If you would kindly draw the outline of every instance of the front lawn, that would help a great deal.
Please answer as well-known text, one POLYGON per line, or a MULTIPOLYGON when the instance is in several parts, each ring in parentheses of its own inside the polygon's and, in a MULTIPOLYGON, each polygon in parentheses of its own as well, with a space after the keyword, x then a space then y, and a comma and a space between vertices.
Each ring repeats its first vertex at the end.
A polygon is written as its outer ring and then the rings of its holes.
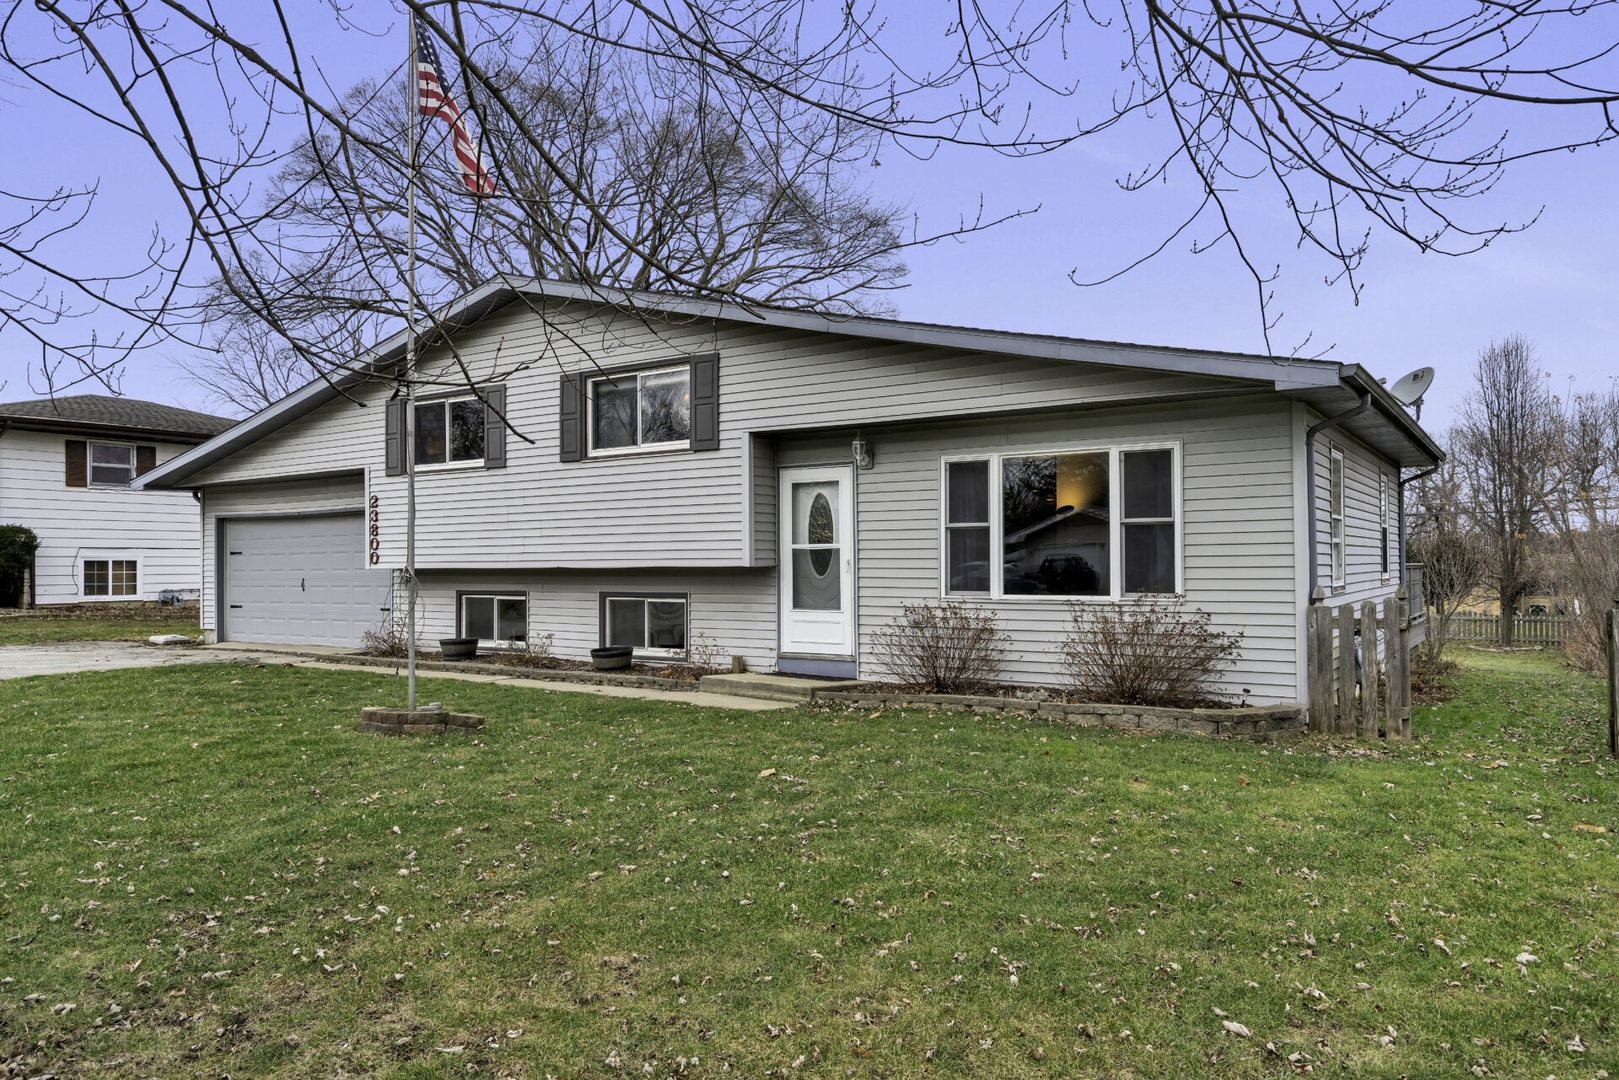
POLYGON ((734 1077, 1250 1077, 1282 1075, 1584 1077, 1619 1068, 1612 997, 1619 968, 1619 866, 1608 829, 1619 830, 1612 765, 1600 756, 1601 685, 1574 675, 1467 670, 1455 701, 1416 714, 1419 744, 1394 750, 1325 740, 1265 746, 1063 729, 1035 719, 883 710, 744 713, 426 678, 424 695, 491 718, 479 739, 389 740, 352 733, 361 705, 393 703, 403 687, 386 676, 233 663, 0 682, 0 1053, 28 1070, 65 1076, 734 1077))
POLYGON ((102 603, 90 605, 67 605, 22 611, 8 610, 0 614, 0 646, 78 641, 142 641, 154 634, 184 634, 194 637, 199 634, 197 607, 163 607, 153 603, 125 604, 102 603))

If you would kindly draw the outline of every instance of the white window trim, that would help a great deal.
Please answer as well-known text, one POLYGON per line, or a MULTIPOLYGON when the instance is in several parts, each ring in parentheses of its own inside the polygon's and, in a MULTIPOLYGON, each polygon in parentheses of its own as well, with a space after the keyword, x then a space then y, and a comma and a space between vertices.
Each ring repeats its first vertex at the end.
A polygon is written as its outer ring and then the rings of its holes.
MULTIPOLYGON (((1174 441, 1120 442, 1086 446, 953 454, 941 456, 939 478, 939 596, 943 599, 982 599, 1055 603, 1112 603, 1142 595, 1185 599, 1183 443, 1174 441), (1005 458, 1041 457, 1099 453, 1109 454, 1109 593, 1102 595, 1062 596, 1035 594, 1006 594, 1003 590, 1004 563, 1001 464, 1005 458), (1123 542, 1121 453, 1165 449, 1172 451, 1173 521, 1175 528, 1175 590, 1170 593, 1123 593, 1123 542), (948 467, 952 462, 989 461, 990 592, 950 592, 948 578, 948 467)), ((1139 524, 1170 519, 1131 519, 1139 524)))
MULTIPOLYGON (((601 618, 606 619, 608 606, 614 601, 634 600, 644 604, 652 602, 680 602, 685 609, 684 626, 684 636, 688 648, 674 649, 633 647, 633 656, 684 661, 688 658, 691 637, 690 620, 690 594, 659 596, 638 595, 633 593, 604 593, 601 618)), ((600 629, 601 641, 606 641, 607 626, 605 621, 600 629)))
POLYGON ((1329 449, 1328 487, 1329 539, 1330 568, 1332 584, 1335 589, 1345 588, 1347 559, 1346 494, 1348 483, 1347 464, 1342 450, 1332 445, 1329 449), (1335 488, 1332 483, 1332 465, 1336 461, 1338 482, 1335 488))
POLYGON ((1379 471, 1379 499, 1380 515, 1378 529, 1378 535, 1380 546, 1381 580, 1383 584, 1389 584, 1392 580, 1395 563, 1391 546, 1394 539, 1394 531, 1390 525, 1389 479, 1386 473, 1379 471))
POLYGON ((493 649, 522 649, 532 637, 529 606, 530 600, 528 593, 523 590, 499 590, 477 591, 466 590, 460 592, 456 599, 458 633, 464 633, 466 625, 465 601, 469 599, 489 598, 494 599, 522 599, 524 603, 524 631, 526 636, 524 642, 517 642, 513 639, 478 639, 478 648, 493 649))
POLYGON ((80 599, 97 602, 121 602, 138 601, 141 597, 142 586, 145 579, 142 564, 143 560, 138 555, 106 555, 94 554, 86 555, 81 552, 77 557, 75 568, 80 599), (109 564, 109 591, 111 587, 111 563, 116 562, 130 562, 135 564, 136 586, 134 593, 120 595, 109 592, 105 594, 91 594, 87 592, 87 583, 83 565, 88 562, 105 562, 109 564))
POLYGON ((583 405, 585 420, 587 457, 615 457, 687 451, 691 448, 691 437, 659 443, 637 443, 629 447, 597 448, 595 444, 595 397, 593 388, 600 382, 615 383, 633 377, 637 383, 637 407, 636 416, 637 438, 640 439, 641 415, 639 406, 640 394, 640 381, 643 377, 682 371, 687 375, 688 396, 691 390, 690 375, 691 363, 684 363, 598 376, 587 379, 583 405))
POLYGON ((87 487, 108 490, 129 490, 129 485, 136 476, 138 467, 138 452, 135 444, 104 440, 87 441, 86 448, 86 468, 85 479, 87 487), (98 482, 94 480, 95 462, 95 450, 97 446, 121 448, 129 450, 129 471, 130 479, 120 483, 98 482))
POLYGON ((484 455, 474 459, 436 463, 419 463, 415 461, 416 410, 425 406, 443 406, 446 410, 446 453, 448 457, 449 422, 448 409, 453 402, 480 400, 476 394, 462 394, 449 397, 436 397, 423 400, 414 398, 411 403, 408 431, 408 453, 413 471, 422 472, 436 472, 485 469, 487 457, 487 429, 484 455))

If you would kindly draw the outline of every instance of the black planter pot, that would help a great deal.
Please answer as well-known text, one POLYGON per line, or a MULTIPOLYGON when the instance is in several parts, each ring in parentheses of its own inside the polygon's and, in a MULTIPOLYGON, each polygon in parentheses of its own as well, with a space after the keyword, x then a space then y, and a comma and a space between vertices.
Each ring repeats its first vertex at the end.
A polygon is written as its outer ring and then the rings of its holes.
POLYGON ((631 666, 633 651, 632 647, 605 647, 591 650, 591 655, 594 666, 597 671, 627 670, 631 666))
POLYGON ((475 658, 477 652, 478 638, 450 638, 440 640, 442 660, 450 661, 469 660, 475 658))

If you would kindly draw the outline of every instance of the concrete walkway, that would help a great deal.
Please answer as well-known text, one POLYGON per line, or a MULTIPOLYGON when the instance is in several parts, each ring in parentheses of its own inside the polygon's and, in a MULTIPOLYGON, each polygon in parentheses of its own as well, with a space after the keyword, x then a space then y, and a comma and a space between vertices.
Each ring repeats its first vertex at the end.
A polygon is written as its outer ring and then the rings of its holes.
MULTIPOLYGON (((161 667, 199 663, 275 663, 307 668, 403 677, 403 670, 360 666, 308 658, 310 653, 339 656, 351 650, 310 646, 241 645, 234 643, 197 647, 154 646, 133 642, 66 642, 0 647, 0 680, 33 676, 122 669, 161 667)), ((793 707, 791 702, 701 691, 674 691, 650 688, 559 682, 547 682, 470 672, 434 671, 420 672, 421 679, 449 679, 500 684, 546 693, 576 693, 610 697, 662 701, 705 707, 757 711, 793 707)))

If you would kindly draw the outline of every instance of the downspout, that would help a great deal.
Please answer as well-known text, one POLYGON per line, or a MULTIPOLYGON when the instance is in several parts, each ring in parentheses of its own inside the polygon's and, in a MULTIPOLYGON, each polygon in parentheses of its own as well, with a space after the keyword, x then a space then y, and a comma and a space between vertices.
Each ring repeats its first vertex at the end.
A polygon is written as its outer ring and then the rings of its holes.
POLYGON ((1404 492, 1406 485, 1429 476, 1438 471, 1440 465, 1436 464, 1409 477, 1399 479, 1397 485, 1397 502, 1399 550, 1400 554, 1399 581, 1403 584, 1407 581, 1405 570, 1407 560, 1406 543, 1407 543, 1404 492))
POLYGON ((1317 550, 1316 480, 1314 442, 1316 435, 1364 412, 1371 407, 1372 394, 1363 390, 1359 404, 1342 413, 1324 420, 1307 429, 1305 441, 1306 465, 1307 533, 1309 582, 1308 593, 1313 604, 1318 583, 1317 550))

